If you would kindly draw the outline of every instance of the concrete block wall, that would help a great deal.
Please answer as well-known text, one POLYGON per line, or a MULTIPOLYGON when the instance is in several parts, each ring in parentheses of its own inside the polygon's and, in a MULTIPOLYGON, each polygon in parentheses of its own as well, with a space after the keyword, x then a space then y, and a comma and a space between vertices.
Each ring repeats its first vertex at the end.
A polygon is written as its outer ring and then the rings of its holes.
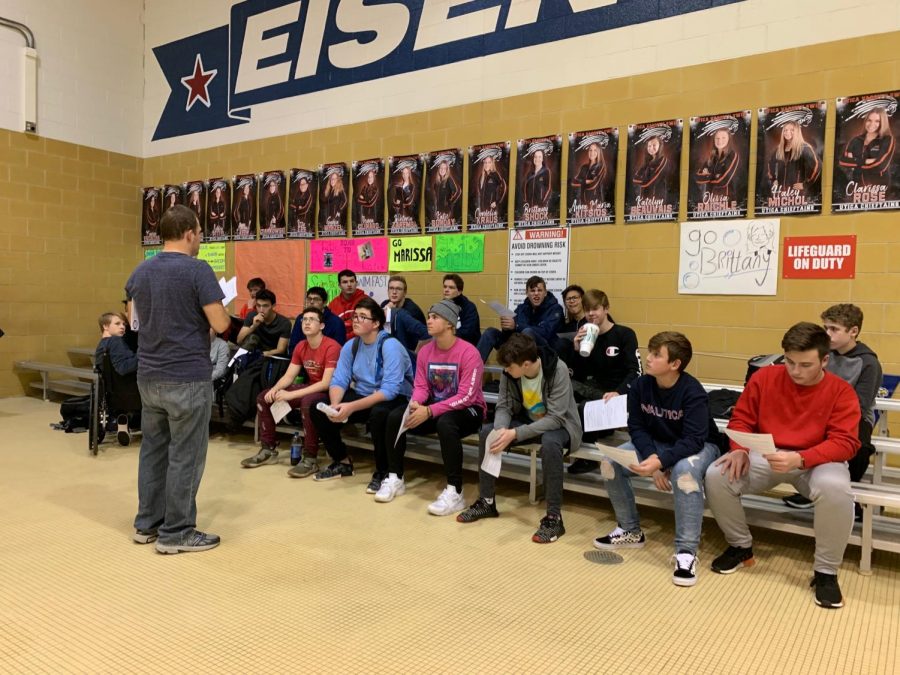
MULTIPOLYGON (((775 297, 678 296, 677 292, 678 224, 668 223, 621 225, 595 226, 573 229, 569 280, 587 288, 596 286, 610 293, 615 319, 636 329, 642 345, 656 331, 672 328, 686 332, 700 353, 690 370, 704 380, 741 382, 748 356, 778 351, 783 330, 798 320, 817 320, 822 309, 836 302, 856 302, 866 314, 862 337, 880 356, 887 372, 900 372, 900 232, 896 227, 898 213, 829 215, 834 123, 833 99, 837 96, 896 88, 900 82, 900 59, 895 52, 900 35, 895 32, 477 103, 145 159, 143 177, 145 185, 295 166, 312 167, 320 163, 417 152, 613 125, 623 130, 628 123, 714 113, 823 98, 829 100, 823 216, 782 217, 781 236, 856 233, 859 245, 855 280, 781 280, 775 297)), ((507 232, 493 232, 486 235, 485 273, 467 276, 466 294, 474 298, 505 298, 507 268, 507 232)), ((439 273, 407 273, 411 295, 424 305, 439 296, 439 273)), ((622 213, 625 143, 619 157, 618 213, 622 213)), ((755 133, 751 149, 751 176, 755 176, 755 133)), ((488 309, 481 318, 484 326, 496 323, 488 309)), ((686 186, 687 152, 683 152, 682 185, 686 186)))
POLYGON ((140 158, 0 129, 0 326, 6 334, 0 341, 0 397, 21 395, 34 375, 15 373, 13 363, 24 358, 70 363, 66 350, 71 347, 94 347, 99 339, 97 316, 106 311, 121 311, 125 280, 140 256, 140 158))

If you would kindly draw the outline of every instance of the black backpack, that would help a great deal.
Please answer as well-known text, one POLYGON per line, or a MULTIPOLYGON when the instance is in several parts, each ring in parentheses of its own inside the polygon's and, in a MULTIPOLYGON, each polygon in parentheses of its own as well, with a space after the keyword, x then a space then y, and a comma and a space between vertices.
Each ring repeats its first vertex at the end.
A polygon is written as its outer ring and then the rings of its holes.
POLYGON ((90 426, 91 406, 91 398, 88 394, 83 396, 71 397, 62 402, 60 409, 60 414, 63 421, 57 425, 54 425, 55 428, 63 430, 67 433, 79 433, 87 431, 90 426))

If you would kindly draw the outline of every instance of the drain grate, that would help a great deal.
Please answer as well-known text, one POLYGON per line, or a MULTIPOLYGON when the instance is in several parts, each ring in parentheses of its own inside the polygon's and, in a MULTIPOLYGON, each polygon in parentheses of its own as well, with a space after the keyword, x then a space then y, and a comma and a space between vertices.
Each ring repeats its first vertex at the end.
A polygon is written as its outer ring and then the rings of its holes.
POLYGON ((612 565, 624 563, 624 558, 619 554, 609 551, 592 550, 584 553, 584 558, 590 562, 603 565, 612 565))

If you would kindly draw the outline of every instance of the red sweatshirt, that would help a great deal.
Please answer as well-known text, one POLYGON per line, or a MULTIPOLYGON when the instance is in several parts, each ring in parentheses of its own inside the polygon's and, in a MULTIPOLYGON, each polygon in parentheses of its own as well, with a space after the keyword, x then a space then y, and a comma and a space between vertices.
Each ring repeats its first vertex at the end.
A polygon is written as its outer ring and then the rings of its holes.
MULTIPOLYGON (((775 445, 779 449, 800 451, 807 468, 830 462, 842 462, 851 459, 859 448, 858 429, 860 418, 860 406, 854 390, 842 379, 826 371, 823 380, 813 386, 800 386, 793 382, 784 365, 773 365, 761 369, 752 376, 734 409, 728 428, 744 432, 772 434, 775 445)), ((740 447, 731 441, 732 449, 740 447)))
POLYGON ((352 317, 353 311, 360 300, 368 295, 362 290, 358 288, 348 301, 341 292, 329 302, 328 308, 344 322, 346 331, 346 340, 351 339, 354 335, 352 327, 352 317))

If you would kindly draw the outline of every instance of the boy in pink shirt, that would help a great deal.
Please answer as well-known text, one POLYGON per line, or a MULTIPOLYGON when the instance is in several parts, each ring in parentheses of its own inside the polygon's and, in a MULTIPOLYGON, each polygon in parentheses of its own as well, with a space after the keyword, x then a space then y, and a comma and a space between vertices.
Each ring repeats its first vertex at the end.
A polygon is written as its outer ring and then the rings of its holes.
MULTIPOLYGON (((389 475, 375 497, 376 501, 387 502, 404 493, 403 463, 406 447, 406 433, 428 434, 437 432, 447 477, 447 487, 428 508, 429 513, 440 516, 462 511, 466 506, 462 494, 462 469, 463 459, 462 438, 479 430, 485 418, 486 408, 482 390, 483 363, 477 348, 455 336, 459 320, 459 306, 446 298, 432 306, 427 315, 427 330, 433 340, 424 346, 418 354, 414 388, 409 407, 410 412, 406 422, 406 431, 394 445, 389 445, 389 475)), ((400 429, 405 408, 396 408, 390 413, 387 424, 387 438, 392 442, 400 429)))

